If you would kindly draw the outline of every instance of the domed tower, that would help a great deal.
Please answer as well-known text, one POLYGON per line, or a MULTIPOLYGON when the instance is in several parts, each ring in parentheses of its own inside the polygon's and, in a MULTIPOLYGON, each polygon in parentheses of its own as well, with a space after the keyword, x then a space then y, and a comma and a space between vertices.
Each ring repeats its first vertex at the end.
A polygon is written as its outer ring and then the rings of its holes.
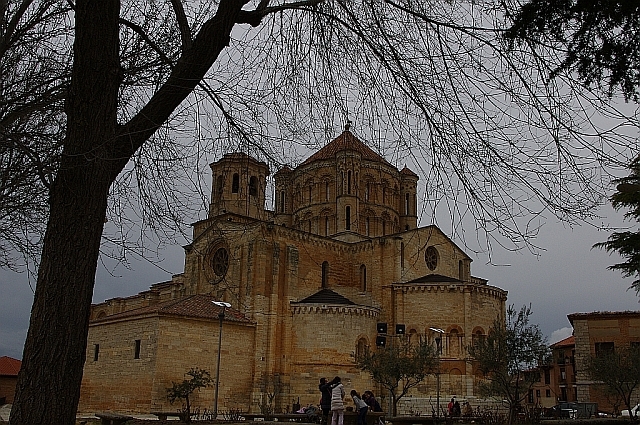
POLYGON ((269 169, 266 163, 258 161, 243 153, 231 153, 214 163, 210 164, 213 176, 212 194, 209 214, 210 218, 222 214, 231 213, 258 219, 265 219, 265 198, 266 178, 269 174, 269 169))

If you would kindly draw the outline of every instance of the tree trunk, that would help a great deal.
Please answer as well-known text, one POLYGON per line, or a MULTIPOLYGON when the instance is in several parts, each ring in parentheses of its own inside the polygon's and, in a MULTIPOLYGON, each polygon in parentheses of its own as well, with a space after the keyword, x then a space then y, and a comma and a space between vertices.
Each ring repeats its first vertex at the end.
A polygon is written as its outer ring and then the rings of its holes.
POLYGON ((75 419, 85 358, 89 317, 101 237, 106 213, 108 190, 117 172, 118 161, 112 161, 109 147, 117 130, 117 96, 120 78, 118 33, 119 0, 80 1, 76 2, 76 37, 74 47, 74 65, 67 109, 67 133, 59 171, 50 192, 50 214, 45 235, 30 323, 9 424, 75 424, 75 419))

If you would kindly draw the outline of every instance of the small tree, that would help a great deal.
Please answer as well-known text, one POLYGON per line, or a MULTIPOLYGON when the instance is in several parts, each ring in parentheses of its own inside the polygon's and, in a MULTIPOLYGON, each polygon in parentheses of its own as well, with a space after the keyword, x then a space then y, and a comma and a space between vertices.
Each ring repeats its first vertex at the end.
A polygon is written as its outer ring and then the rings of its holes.
POLYGON ((383 348, 374 351, 366 350, 365 353, 356 358, 357 367, 370 373, 373 380, 389 391, 392 400, 393 416, 397 415, 397 403, 412 388, 416 386, 436 370, 439 361, 436 349, 432 344, 427 343, 426 338, 415 342, 411 341, 407 338, 401 336, 395 343, 383 348))
POLYGON ((501 318, 496 318, 487 338, 477 340, 473 345, 468 347, 469 354, 476 361, 476 366, 488 380, 480 385, 480 392, 485 395, 499 395, 507 401, 509 409, 509 415, 508 424, 512 423, 523 401, 532 385, 539 380, 538 366, 547 361, 549 352, 546 341, 537 325, 529 325, 529 317, 532 313, 530 307, 523 306, 517 313, 512 305, 508 307, 506 321, 501 318))
POLYGON ((634 391, 640 383, 640 347, 633 345, 614 349, 599 351, 596 355, 591 357, 587 370, 592 380, 597 381, 603 388, 605 392, 613 395, 617 400, 621 401, 629 410, 632 420, 638 420, 637 416, 632 413, 631 398, 634 391))
POLYGON ((172 382, 172 387, 167 388, 167 398, 172 405, 177 399, 185 399, 185 404, 182 409, 182 420, 188 423, 191 421, 191 412, 190 395, 195 391, 201 388, 210 387, 212 380, 209 372, 203 369, 196 368, 192 368, 185 374, 191 377, 191 379, 185 379, 180 383, 172 382))

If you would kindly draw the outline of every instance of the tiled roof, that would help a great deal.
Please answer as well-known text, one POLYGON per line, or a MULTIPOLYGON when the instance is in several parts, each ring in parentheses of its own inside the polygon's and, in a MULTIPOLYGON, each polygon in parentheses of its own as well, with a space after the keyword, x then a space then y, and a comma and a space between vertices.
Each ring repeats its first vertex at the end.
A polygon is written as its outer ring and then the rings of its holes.
POLYGON ((324 160, 334 158, 336 153, 347 150, 351 150, 360 153, 362 159, 389 164, 383 157, 374 151, 357 138, 348 130, 344 130, 339 136, 315 153, 301 164, 304 165, 320 160, 324 160))
POLYGON ((585 313, 574 313, 567 315, 567 316, 572 325, 574 319, 599 319, 618 318, 622 316, 633 317, 640 317, 640 311, 595 311, 597 312, 585 313))
POLYGON ((355 303, 347 298, 329 289, 325 288, 316 293, 309 296, 298 302, 292 302, 292 304, 303 303, 325 304, 340 305, 355 305, 355 303))
MULTIPOLYGON (((207 295, 193 295, 187 297, 158 303, 153 305, 127 311, 93 320, 92 323, 96 323, 118 319, 147 315, 166 315, 197 318, 212 319, 217 319, 222 308, 212 303, 217 298, 207 295)), ((252 323, 244 314, 237 310, 232 308, 227 308, 225 311, 225 321, 252 323)))
POLYGON ((402 174, 411 176, 416 177, 418 177, 418 175, 414 172, 405 166, 400 172, 402 174))
POLYGON ((21 361, 7 356, 2 356, 0 359, 0 376, 17 376, 19 371, 21 367, 21 361))
POLYGON ((407 282, 405 282, 410 284, 414 283, 460 283, 462 282, 458 279, 450 277, 437 274, 430 274, 415 279, 407 282))
POLYGON ((573 335, 566 338, 551 345, 551 348, 557 348, 575 346, 575 338, 573 335))

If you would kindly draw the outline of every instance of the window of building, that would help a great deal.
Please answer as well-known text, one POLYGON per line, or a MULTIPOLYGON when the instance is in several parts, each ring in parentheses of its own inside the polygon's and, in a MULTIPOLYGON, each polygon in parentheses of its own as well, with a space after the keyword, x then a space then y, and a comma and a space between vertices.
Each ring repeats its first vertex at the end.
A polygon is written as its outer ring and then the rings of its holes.
POLYGON ((561 381, 566 381, 566 370, 563 366, 561 369, 560 367, 560 377, 561 381))
POLYGON ((327 288, 328 286, 328 278, 329 264, 326 260, 322 263, 321 270, 321 274, 322 278, 321 285, 322 288, 327 288))
POLYGON ((328 236, 329 234, 329 220, 328 216, 325 216, 324 221, 324 230, 325 236, 328 236))
POLYGON ((285 191, 281 191, 280 194, 280 212, 284 213, 285 211, 285 191))
POLYGON ((564 401, 568 401, 567 394, 567 389, 566 387, 562 387, 561 390, 561 400, 564 401))
POLYGON ((369 201, 370 195, 370 183, 368 180, 366 184, 365 195, 365 201, 369 201))
POLYGON ((382 190, 382 203, 385 204, 386 202, 386 187, 383 187, 382 190))
POLYGON ((383 236, 386 235, 386 222, 383 218, 382 223, 382 234, 383 236))
POLYGON ((309 202, 310 204, 312 201, 312 186, 309 186, 308 190, 309 202))
POLYGON ((545 397, 551 397, 551 391, 550 389, 546 389, 545 392, 545 397))
POLYGON ((234 173, 233 175, 232 184, 232 193, 238 193, 239 191, 239 175, 238 173, 234 173))
POLYGON ((140 339, 136 340, 135 340, 134 359, 140 359, 141 341, 140 339))
POLYGON ((222 174, 218 176, 217 181, 217 190, 218 194, 222 194, 224 185, 224 179, 222 174))
POLYGON ((360 285, 361 289, 363 292, 367 291, 367 281, 366 266, 361 264, 360 269, 360 285))
POLYGON ((606 352, 613 352, 614 350, 614 343, 612 342, 597 342, 599 343, 595 343, 595 355, 597 356, 602 354, 606 352))
POLYGON ((365 338, 360 338, 357 343, 356 348, 356 358, 360 358, 366 354, 367 346, 367 342, 365 338))
POLYGON ((253 176, 250 177, 249 188, 249 195, 252 196, 257 196, 258 194, 258 182, 257 177, 253 176))
POLYGON ((99 353, 99 344, 94 344, 94 361, 98 361, 99 353))
POLYGON ((410 213, 410 208, 409 193, 406 193, 405 196, 405 215, 409 215, 410 213))
POLYGON ((327 180, 325 183, 325 201, 329 201, 329 183, 327 180))
POLYGON ((352 174, 350 170, 349 170, 347 174, 347 193, 350 194, 351 194, 351 180, 352 174))
POLYGON ((534 402, 533 391, 531 388, 528 392, 528 402, 529 404, 533 404, 534 402))
POLYGON ((345 213, 345 226, 346 230, 351 230, 351 211, 350 206, 346 206, 345 213))
POLYGON ((538 388, 536 391, 536 397, 539 399, 541 396, 541 392, 538 388))
POLYGON ((546 385, 550 385, 550 370, 548 369, 546 369, 544 373, 544 381, 546 385))
POLYGON ((438 265, 438 259, 439 255, 437 250, 434 246, 429 246, 425 251, 425 262, 429 270, 433 270, 432 271, 436 269, 438 265))

